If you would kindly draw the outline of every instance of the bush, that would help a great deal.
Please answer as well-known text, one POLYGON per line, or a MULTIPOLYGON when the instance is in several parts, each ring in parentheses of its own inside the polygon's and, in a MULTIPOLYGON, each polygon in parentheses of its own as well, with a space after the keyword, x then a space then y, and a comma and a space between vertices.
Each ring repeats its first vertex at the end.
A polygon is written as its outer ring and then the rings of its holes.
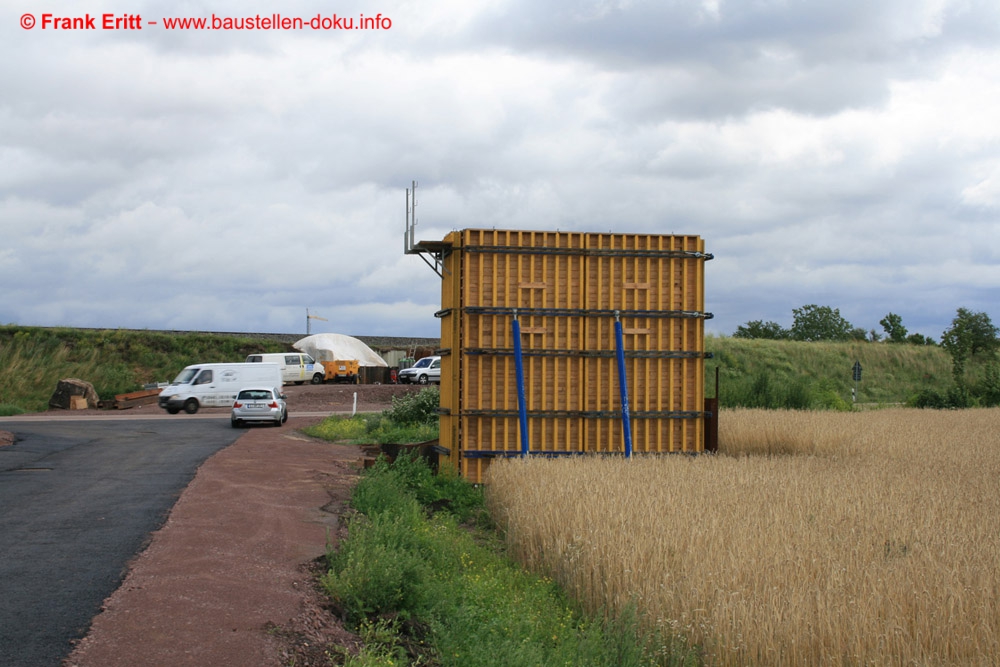
POLYGON ((918 408, 941 409, 952 409, 974 407, 975 401, 965 387, 953 386, 943 394, 931 389, 924 389, 908 401, 908 405, 918 408))
POLYGON ((814 404, 818 407, 822 409, 841 411, 852 411, 852 405, 845 400, 837 391, 833 383, 828 380, 824 380, 817 383, 815 391, 814 404))
POLYGON ((393 396, 392 407, 382 413, 386 418, 400 425, 413 425, 433 423, 437 423, 440 400, 440 392, 438 387, 428 387, 415 394, 410 394, 400 397, 393 396))
POLYGON ((980 407, 993 407, 1000 406, 1000 365, 994 362, 987 366, 985 372, 983 381, 976 386, 975 391, 979 400, 980 407))
POLYGON ((911 407, 919 408, 942 409, 946 407, 946 399, 939 393, 932 389, 923 389, 916 395, 912 397, 907 401, 907 405, 911 407))

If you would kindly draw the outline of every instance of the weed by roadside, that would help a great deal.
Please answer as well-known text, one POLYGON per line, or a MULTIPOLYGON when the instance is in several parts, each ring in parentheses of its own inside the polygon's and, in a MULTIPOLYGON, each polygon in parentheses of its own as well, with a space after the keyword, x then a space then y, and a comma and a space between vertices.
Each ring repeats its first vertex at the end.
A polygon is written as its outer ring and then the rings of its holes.
POLYGON ((629 665, 696 664, 694 656, 682 650, 669 655, 657 654, 664 642, 648 642, 640 635, 634 614, 606 620, 585 617, 551 579, 527 573, 504 556, 504 550, 495 532, 473 528, 467 519, 483 512, 481 491, 455 477, 434 476, 420 459, 402 456, 392 466, 383 460, 364 474, 351 500, 358 513, 349 523, 349 535, 328 557, 330 571, 321 579, 340 615, 368 640, 364 652, 347 664, 355 666, 392 665, 629 665))
POLYGON ((378 414, 371 413, 345 417, 333 416, 316 425, 307 428, 303 431, 310 436, 332 441, 342 441, 351 444, 402 444, 428 441, 437 438, 439 433, 437 409, 439 404, 439 390, 434 386, 402 397, 393 397, 392 407, 378 414))

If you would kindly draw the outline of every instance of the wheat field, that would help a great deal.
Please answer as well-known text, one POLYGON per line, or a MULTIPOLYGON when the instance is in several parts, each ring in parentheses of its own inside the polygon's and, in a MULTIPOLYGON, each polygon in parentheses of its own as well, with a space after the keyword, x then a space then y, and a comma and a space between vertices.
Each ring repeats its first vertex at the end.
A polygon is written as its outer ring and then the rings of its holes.
POLYGON ((491 465, 487 497, 515 559, 556 579, 589 610, 616 612, 634 601, 647 623, 698 646, 707 665, 999 665, 1000 656, 1000 409, 956 411, 889 410, 847 413, 735 410, 720 414, 720 455, 614 458, 513 459, 491 465))

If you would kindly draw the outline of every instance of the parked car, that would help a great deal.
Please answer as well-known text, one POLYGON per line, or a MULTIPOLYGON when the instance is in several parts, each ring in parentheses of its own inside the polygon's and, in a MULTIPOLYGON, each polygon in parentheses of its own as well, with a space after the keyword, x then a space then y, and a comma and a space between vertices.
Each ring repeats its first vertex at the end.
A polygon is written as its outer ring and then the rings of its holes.
POLYGON ((233 428, 237 428, 248 422, 268 422, 280 427, 288 418, 286 396, 277 388, 248 387, 240 390, 232 406, 231 421, 233 428))
POLYGON ((398 372, 398 382, 404 384, 409 383, 428 384, 429 382, 440 383, 441 367, 441 356, 423 357, 412 366, 398 372))

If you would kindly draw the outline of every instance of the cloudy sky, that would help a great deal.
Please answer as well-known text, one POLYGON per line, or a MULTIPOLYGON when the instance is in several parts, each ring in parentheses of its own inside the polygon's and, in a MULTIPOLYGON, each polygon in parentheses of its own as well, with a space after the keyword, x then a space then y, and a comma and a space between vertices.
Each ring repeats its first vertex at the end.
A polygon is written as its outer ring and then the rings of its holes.
POLYGON ((792 309, 810 303, 835 307, 855 325, 870 329, 890 310, 912 331, 939 337, 961 306, 1000 318, 1000 8, 995 0, 653 0, 242 1, 0 0, 0 324, 304 332, 306 309, 323 317, 311 329, 359 335, 437 336, 441 280, 417 257, 402 254, 406 187, 418 180, 418 238, 437 241, 451 230, 482 227, 702 235, 716 259, 706 264, 708 330, 727 334, 749 319, 774 320, 789 327, 792 309), (165 19, 268 17, 378 18, 379 30, 168 30, 165 19), (94 30, 57 30, 53 18, 94 17, 94 30), (132 20, 142 29, 101 29, 104 15, 132 20))

